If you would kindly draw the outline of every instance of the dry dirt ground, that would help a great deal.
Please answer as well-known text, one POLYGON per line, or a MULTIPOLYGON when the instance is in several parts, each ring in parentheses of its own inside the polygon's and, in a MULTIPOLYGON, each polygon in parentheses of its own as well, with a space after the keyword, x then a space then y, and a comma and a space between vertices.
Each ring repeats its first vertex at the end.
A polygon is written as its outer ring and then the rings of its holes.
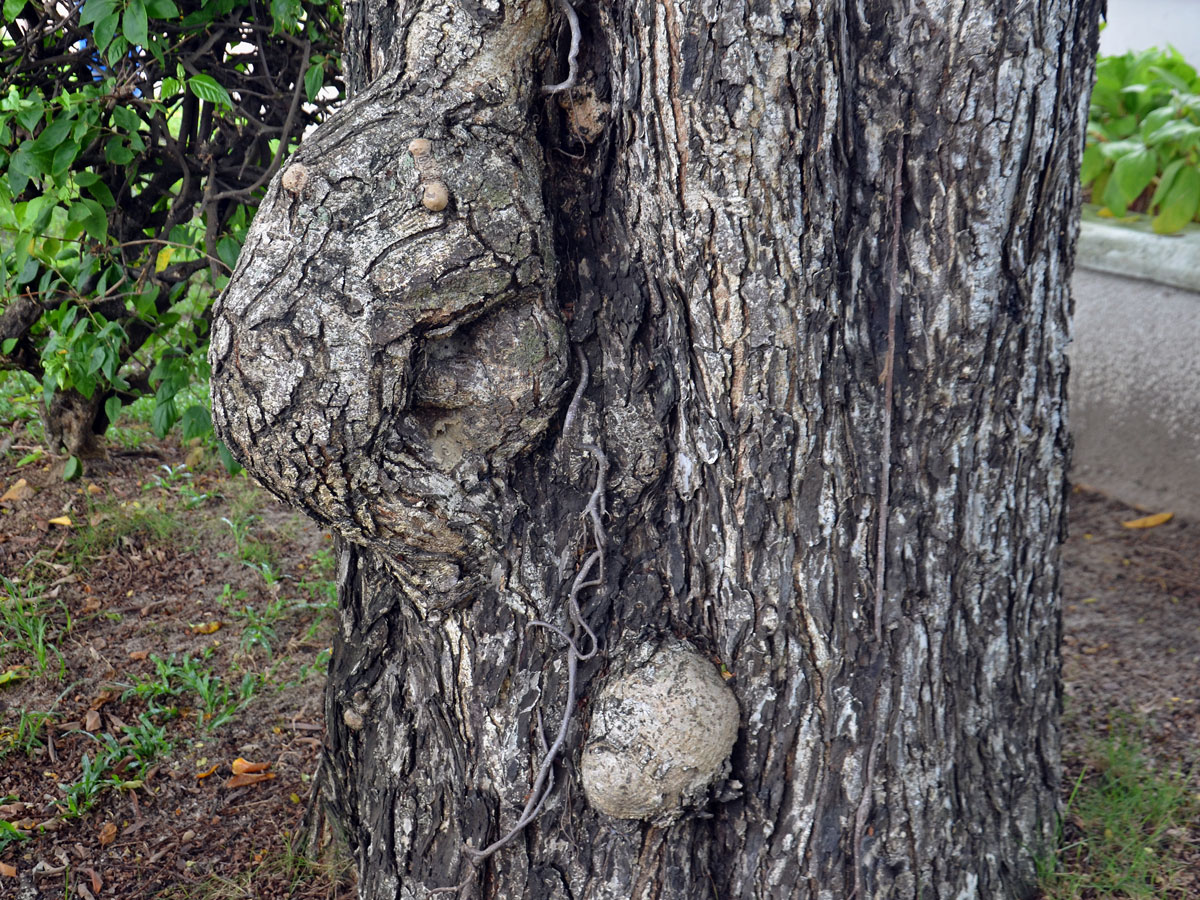
MULTIPOLYGON (((228 478, 215 466, 173 443, 153 441, 90 465, 82 480, 63 483, 60 463, 22 460, 20 440, 0 462, 0 570, 6 614, 0 618, 0 898, 283 898, 350 898, 352 881, 328 847, 317 864, 291 851, 317 762, 322 728, 321 689, 332 619, 332 560, 328 537, 241 478, 228 478)), ((1105 734, 1116 728, 1133 727, 1163 770, 1183 771, 1196 790, 1200 729, 1200 524, 1177 520, 1139 531, 1120 525, 1141 513, 1095 494, 1075 491, 1064 581, 1068 791, 1105 734)), ((1200 825, 1184 826, 1176 836, 1183 847, 1200 848, 1200 825)), ((1163 897, 1200 897, 1200 880, 1182 882, 1163 897)))

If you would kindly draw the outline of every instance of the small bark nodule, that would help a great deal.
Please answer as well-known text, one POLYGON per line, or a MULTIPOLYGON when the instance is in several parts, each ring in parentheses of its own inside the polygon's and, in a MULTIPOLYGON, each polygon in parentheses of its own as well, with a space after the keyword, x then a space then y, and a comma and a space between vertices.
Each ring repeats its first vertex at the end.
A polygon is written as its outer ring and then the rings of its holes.
POLYGON ((347 58, 352 100, 306 141, 268 191, 212 327, 214 424, 259 481, 338 535, 339 621, 326 697, 328 804, 355 851, 362 898, 562 898, 1014 898, 1035 891, 1035 857, 1051 852, 1058 811, 1058 552, 1066 486, 1065 353, 1083 115, 1096 46, 1097 0, 868 0, 864 3, 635 0, 572 3, 582 40, 576 49, 562 0, 368 0, 347 5, 347 58), (569 56, 578 74, 569 91, 542 92, 562 80, 569 56), (531 801, 552 783, 540 815, 522 830, 531 801), (542 769, 561 722, 562 757, 542 769))

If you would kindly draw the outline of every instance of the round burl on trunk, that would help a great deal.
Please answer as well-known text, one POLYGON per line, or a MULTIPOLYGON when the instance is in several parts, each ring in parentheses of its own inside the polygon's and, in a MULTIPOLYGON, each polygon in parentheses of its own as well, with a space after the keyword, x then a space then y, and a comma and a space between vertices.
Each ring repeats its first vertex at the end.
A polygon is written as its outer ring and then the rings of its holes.
POLYGON ((737 701, 712 664, 686 644, 677 642, 666 645, 607 683, 597 694, 591 721, 590 738, 582 756, 581 777, 588 800, 595 809, 615 818, 651 820, 666 825, 680 817, 685 808, 701 801, 710 785, 728 772, 728 758, 737 737, 739 714, 737 701))

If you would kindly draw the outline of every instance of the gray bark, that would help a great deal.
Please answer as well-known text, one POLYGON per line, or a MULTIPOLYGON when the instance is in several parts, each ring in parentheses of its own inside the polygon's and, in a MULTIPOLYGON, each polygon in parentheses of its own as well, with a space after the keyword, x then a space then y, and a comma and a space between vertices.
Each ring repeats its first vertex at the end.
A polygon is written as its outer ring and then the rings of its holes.
POLYGON ((849 8, 835 2, 628 0, 576 4, 584 33, 576 88, 544 96, 538 86, 562 80, 568 42, 560 7, 545 0, 370 0, 348 5, 347 66, 355 98, 307 141, 266 196, 212 328, 214 422, 231 449, 268 488, 334 530, 341 540, 340 625, 327 689, 329 804, 354 848, 363 898, 425 898, 437 887, 486 898, 1013 898, 1033 892, 1035 857, 1052 852, 1059 790, 1058 566, 1068 449, 1065 358, 1084 108, 1094 58, 1099 0, 869 0, 849 8), (578 774, 584 749, 612 738, 611 704, 659 649, 684 646, 720 669, 741 710, 732 756, 701 792, 642 819, 610 817, 589 803, 578 774), (545 809, 513 842, 477 866, 469 853, 503 836, 519 817, 565 706, 576 662, 578 695, 545 809), (601 651, 590 659, 569 595, 600 548, 599 584, 575 592, 601 651), (594 702, 604 703, 603 737, 594 733, 594 702), (605 514, 588 513, 598 486, 605 514))

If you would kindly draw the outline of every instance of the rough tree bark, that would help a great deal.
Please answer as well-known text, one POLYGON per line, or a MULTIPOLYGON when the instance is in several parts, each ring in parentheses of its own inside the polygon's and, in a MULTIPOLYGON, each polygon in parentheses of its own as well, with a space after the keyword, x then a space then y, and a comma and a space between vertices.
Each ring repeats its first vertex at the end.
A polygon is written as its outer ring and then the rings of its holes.
MULTIPOLYGON (((260 481, 340 536, 340 622, 327 691, 329 806, 351 840, 363 898, 425 898, 434 890, 486 898, 1015 898, 1032 892, 1035 856, 1051 852, 1059 808, 1058 544, 1063 530, 1067 322, 1083 121, 1102 0, 871 0, 851 5, 824 0, 575 0, 582 33, 575 87, 544 93, 567 72, 570 38, 565 5, 547 0, 365 0, 347 5, 348 105, 309 138, 265 199, 213 328, 214 416, 221 435, 260 481), (739 707, 732 756, 679 796, 659 791, 672 736, 631 764, 625 819, 599 812, 580 783, 583 752, 604 754, 631 724, 612 705, 629 684, 690 668, 718 694, 705 709, 715 735, 725 725, 724 677, 739 707), (573 669, 578 697, 542 814, 510 844, 478 864, 471 855, 517 822, 569 698, 573 669)), ((691 708, 692 683, 675 679, 654 696, 691 708)))

